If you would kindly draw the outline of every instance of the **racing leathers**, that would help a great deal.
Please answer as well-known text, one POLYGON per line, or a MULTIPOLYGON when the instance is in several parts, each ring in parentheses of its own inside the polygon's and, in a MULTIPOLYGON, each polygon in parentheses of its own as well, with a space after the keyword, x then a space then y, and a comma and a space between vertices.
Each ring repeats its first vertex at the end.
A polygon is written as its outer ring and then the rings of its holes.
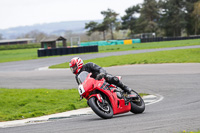
POLYGON ((116 76, 112 76, 112 75, 107 73, 103 68, 99 66, 94 63, 89 62, 89 63, 84 64, 82 68, 80 70, 76 75, 75 77, 78 84, 80 84, 78 80, 78 75, 83 71, 87 71, 88 73, 92 73, 91 77, 95 79, 99 80, 103 78, 105 78, 106 82, 110 83, 108 84, 113 84, 119 87, 129 94, 131 93, 131 89, 129 88, 120 81, 116 76))

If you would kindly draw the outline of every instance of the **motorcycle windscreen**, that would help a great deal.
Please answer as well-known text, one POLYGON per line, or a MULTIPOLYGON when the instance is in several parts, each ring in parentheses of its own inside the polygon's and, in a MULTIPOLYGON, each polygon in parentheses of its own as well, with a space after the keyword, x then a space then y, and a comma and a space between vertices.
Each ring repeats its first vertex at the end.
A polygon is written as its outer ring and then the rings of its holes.
POLYGON ((82 71, 78 76, 78 82, 81 84, 85 81, 89 73, 85 71, 82 71))

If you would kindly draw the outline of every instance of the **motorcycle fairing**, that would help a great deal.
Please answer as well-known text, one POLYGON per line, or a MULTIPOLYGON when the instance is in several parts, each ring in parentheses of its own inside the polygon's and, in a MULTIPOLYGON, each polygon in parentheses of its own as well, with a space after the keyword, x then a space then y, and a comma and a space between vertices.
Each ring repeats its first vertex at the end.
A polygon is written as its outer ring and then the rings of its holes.
POLYGON ((130 103, 127 105, 125 105, 125 101, 124 99, 120 99, 118 98, 116 93, 113 91, 117 88, 110 90, 110 87, 114 87, 111 85, 107 88, 109 89, 103 89, 101 88, 105 88, 106 84, 104 80, 98 80, 100 81, 95 81, 97 82, 97 86, 94 86, 95 88, 103 93, 108 97, 110 102, 111 102, 111 105, 113 109, 113 113, 116 114, 122 113, 129 112, 131 108, 131 104, 130 103))
POLYGON ((100 95, 101 94, 93 94, 87 99, 90 99, 92 97, 96 97, 98 100, 99 101, 102 103, 102 99, 100 95))

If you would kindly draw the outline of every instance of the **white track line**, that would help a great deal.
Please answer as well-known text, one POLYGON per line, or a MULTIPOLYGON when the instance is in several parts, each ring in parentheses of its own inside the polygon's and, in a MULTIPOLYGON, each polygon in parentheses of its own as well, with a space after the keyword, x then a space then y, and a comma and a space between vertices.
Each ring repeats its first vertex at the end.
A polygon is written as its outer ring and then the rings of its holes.
POLYGON ((145 104, 145 105, 149 105, 157 103, 163 100, 164 98, 164 97, 158 94, 154 95, 152 95, 144 96, 143 98, 146 103, 145 104), (155 100, 155 98, 156 98, 156 99, 155 100))

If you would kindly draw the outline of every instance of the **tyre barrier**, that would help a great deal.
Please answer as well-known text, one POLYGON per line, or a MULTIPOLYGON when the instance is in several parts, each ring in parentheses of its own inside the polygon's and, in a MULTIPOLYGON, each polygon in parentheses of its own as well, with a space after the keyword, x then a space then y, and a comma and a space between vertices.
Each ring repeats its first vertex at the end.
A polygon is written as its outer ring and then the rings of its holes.
POLYGON ((80 53, 96 52, 98 52, 98 47, 97 45, 95 46, 87 46, 81 47, 65 48, 59 48, 43 49, 38 49, 38 57, 50 56, 59 55, 75 54, 80 53))
POLYGON ((153 42, 166 41, 182 40, 193 39, 200 39, 200 36, 192 36, 190 37, 162 37, 148 38, 143 38, 141 39, 141 43, 149 42, 153 42))

